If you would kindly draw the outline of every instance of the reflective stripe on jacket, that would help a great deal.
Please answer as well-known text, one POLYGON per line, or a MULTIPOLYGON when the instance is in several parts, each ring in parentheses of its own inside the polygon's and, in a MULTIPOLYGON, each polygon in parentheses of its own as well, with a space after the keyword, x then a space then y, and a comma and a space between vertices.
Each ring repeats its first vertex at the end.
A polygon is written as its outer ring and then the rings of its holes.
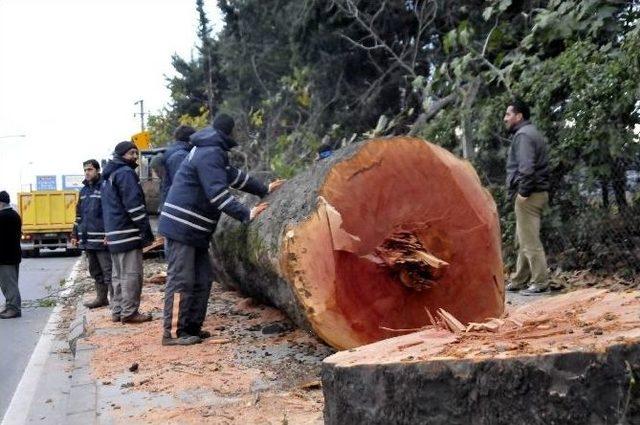
POLYGON ((148 218, 145 199, 138 177, 133 168, 121 159, 116 157, 108 163, 104 170, 102 187, 101 191, 104 223, 108 247, 111 252, 124 252, 134 249, 142 248, 145 244, 152 241, 153 237, 148 218))
POLYGON ((160 217, 158 231, 168 238, 193 246, 206 248, 222 212, 244 223, 249 220, 249 209, 237 200, 230 191, 231 187, 262 197, 269 191, 266 186, 246 173, 229 165, 228 150, 235 145, 235 141, 209 127, 194 133, 191 137, 191 142, 194 146, 180 165, 167 196, 160 217))
POLYGON ((84 185, 80 192, 79 200, 76 209, 76 220, 73 233, 76 238, 79 242, 79 248, 87 250, 106 250, 108 246, 104 245, 105 233, 103 218, 101 192, 101 188, 103 180, 100 174, 94 182, 83 181, 84 185))

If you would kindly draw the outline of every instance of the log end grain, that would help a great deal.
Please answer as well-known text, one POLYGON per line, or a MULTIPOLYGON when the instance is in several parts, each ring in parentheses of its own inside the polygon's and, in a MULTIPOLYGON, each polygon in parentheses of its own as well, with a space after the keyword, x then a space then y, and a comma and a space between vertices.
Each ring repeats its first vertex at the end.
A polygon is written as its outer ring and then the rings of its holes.
POLYGON ((324 360, 322 376, 325 399, 325 423, 330 424, 508 424, 523 423, 601 424, 640 423, 640 387, 635 383, 640 372, 640 292, 612 293, 600 290, 584 290, 543 300, 510 312, 507 319, 492 322, 500 324, 498 330, 457 334, 433 327, 420 332, 401 336, 336 354, 324 360))

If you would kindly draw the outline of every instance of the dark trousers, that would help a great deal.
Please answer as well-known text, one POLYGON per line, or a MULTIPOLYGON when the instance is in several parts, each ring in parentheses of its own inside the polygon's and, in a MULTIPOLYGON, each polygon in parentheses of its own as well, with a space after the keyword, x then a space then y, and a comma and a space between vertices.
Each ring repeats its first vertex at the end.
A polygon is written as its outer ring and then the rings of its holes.
POLYGON ((197 248, 167 238, 168 252, 167 259, 168 265, 164 304, 164 336, 174 338, 189 335, 197 335, 200 331, 205 319, 213 277, 213 272, 208 248, 197 248))
POLYGON ((103 250, 86 250, 86 256, 88 261, 89 273, 98 285, 106 285, 110 287, 112 283, 112 260, 109 251, 103 250))
POLYGON ((0 288, 6 300, 5 307, 8 309, 13 309, 19 312, 21 311, 21 297, 18 286, 19 272, 19 264, 14 265, 0 265, 0 288))

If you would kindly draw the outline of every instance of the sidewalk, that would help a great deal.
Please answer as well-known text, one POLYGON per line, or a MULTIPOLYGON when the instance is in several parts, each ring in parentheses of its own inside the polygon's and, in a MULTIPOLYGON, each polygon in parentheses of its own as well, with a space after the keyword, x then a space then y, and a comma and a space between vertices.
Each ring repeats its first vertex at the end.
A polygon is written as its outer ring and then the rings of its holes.
POLYGON ((152 312, 154 321, 139 325, 125 325, 111 322, 107 308, 90 311, 79 311, 79 316, 86 319, 88 336, 77 341, 72 383, 67 412, 68 423, 131 424, 153 423, 268 424, 322 424, 323 401, 319 375, 321 361, 333 351, 310 334, 295 328, 279 311, 269 307, 254 304, 252 300, 214 283, 205 329, 211 331, 213 336, 201 344, 188 347, 165 347, 161 345, 163 285, 151 283, 161 279, 167 265, 159 260, 145 260, 145 284, 143 290, 141 310, 152 312))

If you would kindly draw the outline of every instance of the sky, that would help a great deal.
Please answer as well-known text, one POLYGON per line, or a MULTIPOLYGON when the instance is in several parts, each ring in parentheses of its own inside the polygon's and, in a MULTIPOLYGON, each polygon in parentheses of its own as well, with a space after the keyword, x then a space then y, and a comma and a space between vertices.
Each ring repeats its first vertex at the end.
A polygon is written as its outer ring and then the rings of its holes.
MULTIPOLYGON (((143 98, 146 112, 156 113, 170 101, 165 77, 174 75, 170 57, 175 53, 186 58, 195 55, 197 18, 194 0, 0 0, 0 190, 8 190, 14 203, 17 191, 35 188, 35 175, 57 175, 60 190, 62 175, 82 174, 82 162, 88 158, 107 159, 117 143, 140 131, 140 118, 133 115, 141 109, 134 103, 143 98)), ((205 0, 205 6, 215 32, 221 28, 221 18, 215 0, 205 0)))

